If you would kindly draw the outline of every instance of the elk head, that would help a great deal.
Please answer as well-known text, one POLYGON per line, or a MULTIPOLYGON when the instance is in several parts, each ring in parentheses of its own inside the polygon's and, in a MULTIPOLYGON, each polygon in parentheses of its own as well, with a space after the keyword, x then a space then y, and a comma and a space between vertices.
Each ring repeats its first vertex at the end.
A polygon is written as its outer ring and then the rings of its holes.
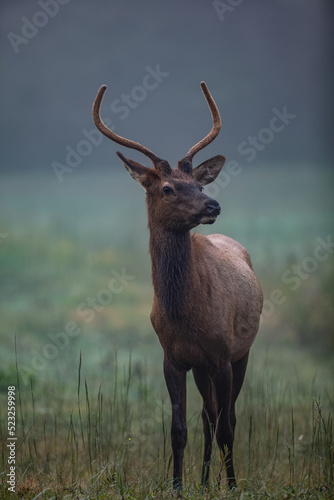
POLYGON ((93 105, 93 117, 96 127, 107 137, 117 143, 136 150, 142 153, 152 161, 154 168, 149 168, 137 162, 125 157, 118 151, 117 154, 132 177, 141 184, 146 191, 149 219, 156 222, 161 227, 167 230, 182 232, 188 231, 200 224, 212 224, 220 213, 220 206, 217 202, 202 192, 203 187, 216 179, 226 159, 220 155, 214 157, 193 168, 192 161, 194 155, 213 141, 220 131, 221 121, 218 109, 205 83, 201 82, 202 90, 210 109, 214 125, 208 135, 190 149, 184 158, 179 161, 177 168, 172 168, 167 161, 158 157, 150 150, 138 143, 124 138, 111 131, 103 122, 100 116, 100 109, 103 97, 107 87, 103 85, 99 90, 93 105))

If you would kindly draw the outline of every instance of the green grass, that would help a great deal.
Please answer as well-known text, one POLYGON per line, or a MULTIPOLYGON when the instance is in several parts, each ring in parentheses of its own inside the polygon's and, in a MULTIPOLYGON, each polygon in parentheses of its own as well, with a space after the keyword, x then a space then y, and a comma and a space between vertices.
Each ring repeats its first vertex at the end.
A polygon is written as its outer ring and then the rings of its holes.
MULTIPOLYGON (((55 179, 7 178, 2 184, 0 233, 8 235, 0 240, 0 323, 1 346, 0 358, 1 452, 1 498, 11 498, 6 486, 7 462, 6 395, 8 385, 15 385, 17 393, 17 497, 22 498, 104 498, 127 499, 172 498, 170 432, 171 410, 162 372, 162 349, 149 321, 152 293, 144 196, 142 190, 121 170, 117 174, 89 176, 73 174, 61 185, 55 179), (121 273, 123 268, 132 277, 119 293, 103 294, 115 272, 121 273), (98 309, 90 308, 90 316, 80 314, 80 305, 99 298, 98 309), (73 322, 77 325, 79 334, 72 336, 66 333, 73 322)), ((243 172, 219 193, 218 199, 224 210, 211 231, 222 232, 236 238, 248 248, 267 299, 274 289, 280 289, 286 300, 262 320, 259 335, 252 350, 245 383, 237 404, 238 419, 235 442, 235 460, 239 489, 229 494, 223 481, 221 491, 216 486, 221 467, 218 450, 214 448, 212 476, 208 491, 203 492, 199 485, 203 444, 200 397, 190 374, 188 378, 188 418, 189 435, 184 464, 185 486, 182 498, 328 499, 333 497, 333 341, 334 257, 330 255, 293 290, 282 280, 283 273, 312 255, 318 238, 334 234, 332 220, 333 199, 330 194, 330 172, 317 168, 279 166, 243 172)))
MULTIPOLYGON (((69 388, 58 382, 30 381, 29 388, 24 388, 18 370, 16 383, 17 391, 17 491, 18 497, 32 499, 41 493, 41 498, 171 498, 170 405, 165 391, 158 390, 147 381, 147 370, 143 364, 134 364, 130 357, 127 365, 119 366, 115 356, 109 380, 100 384, 84 378, 85 359, 77 359, 76 387, 69 388)), ((200 412, 200 400, 190 376, 188 382, 188 426, 189 432, 184 464, 185 486, 183 498, 329 498, 334 494, 332 406, 325 393, 331 388, 314 380, 310 385, 302 383, 311 367, 306 365, 302 355, 295 356, 295 362, 303 361, 299 373, 289 379, 277 376, 274 360, 283 352, 266 353, 260 349, 260 357, 253 353, 246 382, 237 405, 238 422, 235 443, 235 452, 239 489, 228 494, 224 480, 220 491, 216 486, 221 467, 218 450, 214 448, 212 474, 208 491, 202 493, 199 483, 203 443, 200 412)), ((2 498, 9 498, 3 473, 2 478, 2 498)), ((4 441, 7 436, 5 425, 1 430, 1 437, 4 441)), ((2 454, 3 470, 6 469, 6 451, 2 454)), ((296 372, 296 365, 290 367, 290 373, 296 372)))

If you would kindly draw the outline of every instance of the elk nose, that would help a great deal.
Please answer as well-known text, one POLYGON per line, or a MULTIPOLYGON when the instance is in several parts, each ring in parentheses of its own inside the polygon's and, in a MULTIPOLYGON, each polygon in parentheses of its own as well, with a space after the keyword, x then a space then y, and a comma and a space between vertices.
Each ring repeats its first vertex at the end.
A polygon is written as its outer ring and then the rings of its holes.
POLYGON ((209 200, 206 206, 206 208, 207 212, 211 215, 219 215, 221 211, 221 208, 218 202, 214 200, 209 200))

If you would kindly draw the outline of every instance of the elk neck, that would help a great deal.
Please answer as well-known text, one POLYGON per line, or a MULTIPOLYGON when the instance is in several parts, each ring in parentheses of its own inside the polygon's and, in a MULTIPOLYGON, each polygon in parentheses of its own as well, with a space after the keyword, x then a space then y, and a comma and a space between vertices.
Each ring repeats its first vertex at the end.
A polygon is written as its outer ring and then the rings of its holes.
POLYGON ((150 237, 150 251, 152 263, 152 277, 155 294, 159 305, 171 321, 176 321, 184 318, 189 300, 189 293, 192 287, 194 267, 193 263, 191 235, 189 231, 184 233, 165 230, 159 227, 153 226, 149 221, 150 237))

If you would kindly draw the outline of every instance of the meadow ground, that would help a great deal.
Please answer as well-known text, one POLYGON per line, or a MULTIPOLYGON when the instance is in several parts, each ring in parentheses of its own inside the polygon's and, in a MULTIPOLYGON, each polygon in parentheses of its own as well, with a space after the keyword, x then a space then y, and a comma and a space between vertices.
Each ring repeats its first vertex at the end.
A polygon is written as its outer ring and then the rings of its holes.
MULTIPOLYGON (((12 177, 5 178, 1 187, 0 263, 1 267, 1 367, 0 371, 1 437, 1 498, 64 498, 167 499, 172 497, 170 429, 171 409, 162 374, 162 350, 149 322, 152 294, 145 209, 143 192, 119 167, 113 176, 107 172, 92 176, 73 173, 60 185, 54 178, 12 177), (8 445, 8 387, 15 387, 16 428, 15 433, 15 494, 10 493, 8 482, 10 451, 8 445)), ((245 171, 216 192, 223 211, 211 232, 221 232, 237 239, 248 248, 264 291, 266 302, 259 335, 252 349, 246 380, 237 404, 235 455, 238 490, 227 491, 218 451, 214 448, 209 489, 203 492, 199 484, 203 445, 200 397, 189 373, 188 380, 188 440, 184 465, 185 487, 181 498, 217 499, 222 498, 328 499, 334 497, 333 444, 332 418, 334 401, 333 376, 334 269, 331 176, 327 170, 314 167, 281 166, 277 168, 258 167, 255 174, 245 171), (221 489, 216 486, 221 477, 221 489)))

